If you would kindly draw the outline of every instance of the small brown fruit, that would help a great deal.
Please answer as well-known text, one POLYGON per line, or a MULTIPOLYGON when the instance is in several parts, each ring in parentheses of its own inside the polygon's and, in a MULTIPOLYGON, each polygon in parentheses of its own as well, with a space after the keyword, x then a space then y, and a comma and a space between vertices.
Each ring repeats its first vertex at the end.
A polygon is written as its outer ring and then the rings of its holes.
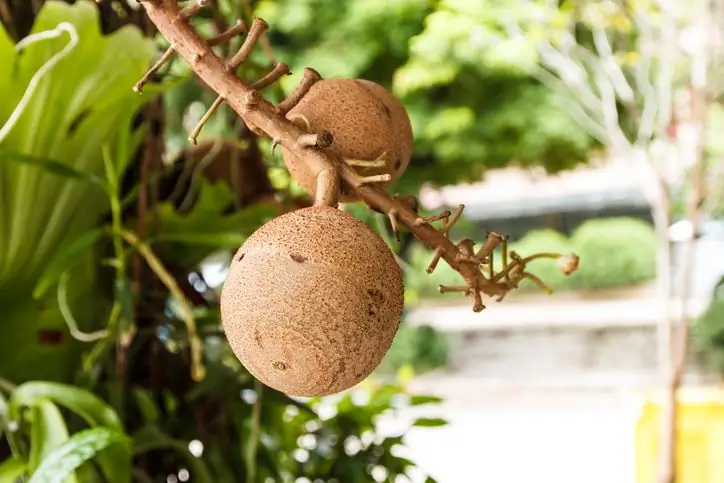
MULTIPOLYGON (((403 105, 381 85, 366 80, 346 79, 328 79, 316 82, 295 107, 288 112, 286 117, 307 132, 316 133, 326 130, 333 134, 333 144, 326 151, 346 159, 367 161, 384 160, 384 165, 375 167, 353 166, 362 177, 389 173, 393 179, 379 185, 387 187, 403 174, 409 162, 412 152, 413 137, 409 118, 403 105)), ((285 163, 292 177, 313 197, 316 190, 315 180, 302 160, 283 147, 282 152, 285 163)), ((353 195, 344 192, 341 201, 347 202, 359 200, 353 195)))
POLYGON ((389 348, 398 328, 403 308, 403 279, 401 269, 387 245, 363 223, 351 215, 334 208, 315 206, 294 211, 272 219, 251 235, 235 255, 221 295, 222 324, 232 349, 247 370, 265 384, 284 393, 299 396, 318 396, 336 393, 352 387, 367 377, 379 364, 389 348))

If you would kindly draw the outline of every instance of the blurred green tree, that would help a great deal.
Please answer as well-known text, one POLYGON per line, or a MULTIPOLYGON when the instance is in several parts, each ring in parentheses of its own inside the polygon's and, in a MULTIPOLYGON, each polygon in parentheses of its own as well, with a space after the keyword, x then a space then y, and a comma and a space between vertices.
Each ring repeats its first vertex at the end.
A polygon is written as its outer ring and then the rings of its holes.
MULTIPOLYGON (((289 63, 293 72, 312 65, 325 77, 365 78, 386 85, 401 99, 410 116, 415 137, 415 149, 410 167, 396 187, 399 191, 416 191, 424 183, 440 186, 453 183, 479 180, 487 169, 513 164, 526 166, 541 165, 554 172, 585 161, 593 140, 567 112, 557 105, 555 96, 529 73, 530 67, 536 60, 534 51, 527 42, 501 40, 490 31, 494 22, 481 22, 481 12, 499 22, 517 13, 517 8, 500 6, 489 10, 484 4, 473 13, 452 11, 446 3, 423 0, 344 2, 329 0, 264 0, 259 2, 256 12, 272 24, 270 40, 278 57, 289 63)), ((295 86, 296 79, 290 75, 287 86, 295 86)))

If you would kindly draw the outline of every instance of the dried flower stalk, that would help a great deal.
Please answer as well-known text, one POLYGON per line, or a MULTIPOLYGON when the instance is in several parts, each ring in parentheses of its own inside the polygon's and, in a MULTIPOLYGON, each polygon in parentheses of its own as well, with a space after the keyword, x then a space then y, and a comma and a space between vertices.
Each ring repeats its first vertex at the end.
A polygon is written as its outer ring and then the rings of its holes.
MULTIPOLYGON (((495 296, 500 300, 526 278, 548 290, 544 283, 526 271, 527 263, 538 258, 556 258, 563 272, 569 274, 577 267, 578 258, 575 254, 566 255, 546 253, 523 257, 507 250, 507 239, 491 232, 478 251, 474 251, 474 240, 466 239, 455 245, 448 237, 448 233, 462 214, 464 206, 460 205, 454 214, 447 212, 425 219, 418 215, 418 204, 414 197, 395 197, 375 183, 385 180, 379 177, 362 177, 352 168, 357 160, 344 160, 322 149, 334 142, 329 133, 310 133, 284 117, 320 77, 314 69, 306 69, 301 83, 287 98, 276 106, 267 101, 255 88, 268 85, 286 72, 282 63, 267 78, 250 86, 243 82, 234 72, 240 63, 247 58, 259 37, 268 26, 262 19, 255 19, 241 48, 228 62, 218 57, 210 47, 231 39, 233 35, 213 38, 211 42, 203 39, 188 24, 189 15, 198 11, 193 5, 204 5, 202 0, 182 10, 174 0, 141 0, 148 17, 172 46, 166 54, 177 53, 219 97, 216 104, 226 102, 247 124, 254 132, 267 136, 305 161, 309 169, 317 178, 316 205, 337 206, 342 185, 350 192, 355 192, 371 209, 388 215, 395 231, 401 224, 421 241, 434 250, 434 258, 427 271, 431 274, 441 258, 462 276, 465 285, 439 288, 443 292, 459 292, 473 296, 474 302, 473 310, 477 312, 484 309, 481 294, 495 296), (493 252, 499 245, 501 249, 501 266, 499 272, 495 270, 493 252), (438 231, 430 222, 444 220, 444 227, 438 231)), ((244 31, 241 26, 232 33, 244 31)))

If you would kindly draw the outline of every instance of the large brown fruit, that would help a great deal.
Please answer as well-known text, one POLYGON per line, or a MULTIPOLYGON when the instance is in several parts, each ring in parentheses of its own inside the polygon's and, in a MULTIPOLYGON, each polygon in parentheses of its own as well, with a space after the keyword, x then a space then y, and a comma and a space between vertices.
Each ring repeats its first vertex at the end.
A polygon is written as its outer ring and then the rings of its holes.
MULTIPOLYGON (((316 82, 296 106, 288 112, 287 117, 307 132, 316 133, 326 130, 334 136, 333 144, 326 150, 335 155, 348 159, 372 161, 384 154, 385 165, 380 167, 353 167, 362 176, 390 174, 393 179, 380 185, 389 186, 403 174, 409 163, 412 152, 413 136, 409 118, 403 105, 381 85, 366 80, 346 79, 328 79, 316 82)), ((312 196, 316 191, 315 180, 302 161, 286 149, 282 149, 284 161, 292 177, 312 196)), ((350 194, 343 194, 342 201, 357 201, 357 197, 350 194)))
POLYGON ((398 328, 403 307, 403 279, 401 269, 387 245, 363 223, 349 214, 331 207, 311 207, 297 210, 272 219, 250 236, 235 255, 221 295, 222 324, 232 349, 244 366, 263 383, 284 393, 299 396, 320 396, 343 391, 362 381, 377 367, 389 348, 398 328))

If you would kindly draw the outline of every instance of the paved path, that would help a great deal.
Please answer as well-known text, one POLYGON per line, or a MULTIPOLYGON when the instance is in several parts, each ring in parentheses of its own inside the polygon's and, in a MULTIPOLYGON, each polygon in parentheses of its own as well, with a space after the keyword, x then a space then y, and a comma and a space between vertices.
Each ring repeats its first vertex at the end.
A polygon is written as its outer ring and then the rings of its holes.
MULTIPOLYGON (((620 372, 612 374, 598 373, 586 378, 527 381, 522 385, 509 380, 485 381, 447 375, 419 379, 414 385, 413 392, 424 394, 437 393, 445 399, 444 406, 428 408, 425 415, 443 417, 450 421, 449 426, 438 428, 414 428, 407 434, 408 457, 442 483, 635 483, 635 425, 641 401, 636 390, 658 383, 650 374, 627 373, 624 378, 620 372)), ((469 305, 421 306, 411 311, 407 320, 413 323, 428 323, 447 332, 523 327, 582 326, 630 326, 655 324, 662 309, 656 298, 639 297, 634 299, 604 300, 549 300, 491 303, 482 314, 473 313, 469 305)), ((392 431, 406 425, 417 414, 407 414, 385 423, 384 427, 392 431)), ((697 316, 706 306, 707 300, 692 300, 689 305, 690 316, 697 316)), ((413 482, 423 482, 424 478, 415 477, 413 482)))
MULTIPOLYGON (((492 393, 486 403, 466 403, 464 397, 450 397, 444 406, 427 410, 426 415, 443 417, 451 421, 449 426, 438 428, 413 428, 407 435, 408 456, 440 483, 526 483, 545 482, 568 483, 634 483, 634 427, 638 408, 633 399, 626 395, 584 393, 568 395, 559 391, 548 394, 492 393)), ((417 476, 412 481, 425 481, 417 476)))
MULTIPOLYGON (((521 326, 587 325, 601 326, 648 324, 655 324, 664 310, 656 298, 639 298, 618 300, 534 301, 512 303, 500 302, 490 302, 482 313, 474 313, 469 304, 438 305, 422 305, 412 310, 407 318, 408 322, 429 324, 446 331, 494 329, 521 326)), ((706 308, 708 301, 701 299, 693 299, 689 302, 688 311, 691 318, 695 317, 706 308)), ((680 303, 673 303, 674 314, 680 313, 680 303)))

